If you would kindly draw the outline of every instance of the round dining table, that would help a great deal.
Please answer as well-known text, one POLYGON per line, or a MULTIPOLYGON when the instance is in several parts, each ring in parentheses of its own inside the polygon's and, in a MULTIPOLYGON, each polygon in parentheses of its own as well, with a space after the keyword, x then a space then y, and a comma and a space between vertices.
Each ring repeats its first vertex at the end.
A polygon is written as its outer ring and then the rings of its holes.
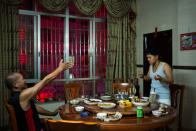
MULTIPOLYGON (((84 108, 87 109, 90 113, 90 115, 86 117, 84 117, 80 116, 80 113, 76 112, 74 106, 76 105, 72 105, 67 103, 64 107, 65 108, 60 111, 60 117, 64 120, 82 121, 89 122, 96 122, 98 126, 99 126, 101 131, 131 131, 129 130, 138 131, 142 131, 159 128, 163 128, 174 122, 177 117, 177 111, 175 108, 168 106, 167 110, 168 114, 157 117, 153 116, 151 112, 144 113, 144 115, 142 118, 138 118, 136 114, 136 113, 127 114, 125 113, 120 120, 112 121, 107 122, 96 118, 97 111, 100 110, 101 112, 101 109, 98 109, 95 111, 94 112, 92 107, 90 111, 88 108, 84 108)), ((79 105, 83 105, 85 107, 89 107, 89 105, 87 106, 83 103, 79 105)), ((105 110, 103 111, 110 112, 110 110, 109 110, 105 110)), ((137 108, 133 106, 133 109, 137 108)), ((118 107, 115 108, 118 109, 118 107)))

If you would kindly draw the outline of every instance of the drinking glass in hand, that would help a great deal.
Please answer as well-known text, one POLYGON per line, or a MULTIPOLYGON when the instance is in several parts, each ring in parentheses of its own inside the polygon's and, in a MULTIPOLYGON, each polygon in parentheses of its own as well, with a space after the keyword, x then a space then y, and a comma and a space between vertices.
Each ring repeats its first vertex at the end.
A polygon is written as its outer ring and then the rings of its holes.
POLYGON ((73 63, 74 63, 74 56, 69 56, 69 61, 73 63))

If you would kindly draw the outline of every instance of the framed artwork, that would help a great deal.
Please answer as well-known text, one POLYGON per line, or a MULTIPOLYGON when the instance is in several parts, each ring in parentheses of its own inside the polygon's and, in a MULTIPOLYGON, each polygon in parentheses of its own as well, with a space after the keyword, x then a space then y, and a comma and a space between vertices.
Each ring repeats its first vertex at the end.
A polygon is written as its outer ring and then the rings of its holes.
POLYGON ((183 50, 191 50, 196 49, 196 32, 194 32, 190 33, 180 34, 180 49, 183 50))

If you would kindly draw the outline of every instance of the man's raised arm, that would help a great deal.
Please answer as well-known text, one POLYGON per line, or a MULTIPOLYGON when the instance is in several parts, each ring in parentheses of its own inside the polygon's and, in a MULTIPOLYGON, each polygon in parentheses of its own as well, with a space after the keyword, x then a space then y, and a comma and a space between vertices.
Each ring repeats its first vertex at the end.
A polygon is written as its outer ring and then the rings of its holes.
POLYGON ((71 62, 65 62, 64 64, 63 60, 61 60, 57 69, 51 73, 49 74, 42 80, 31 88, 27 88, 22 91, 20 95, 20 102, 21 106, 25 109, 28 109, 28 105, 30 104, 29 101, 31 99, 45 86, 54 80, 61 72, 65 70, 73 67, 73 63, 71 62))

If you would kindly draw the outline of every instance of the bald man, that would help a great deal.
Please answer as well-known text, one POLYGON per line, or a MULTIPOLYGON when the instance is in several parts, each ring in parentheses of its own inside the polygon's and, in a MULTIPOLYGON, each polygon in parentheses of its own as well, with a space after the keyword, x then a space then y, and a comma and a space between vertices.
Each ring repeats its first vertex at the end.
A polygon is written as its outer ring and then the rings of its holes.
POLYGON ((64 63, 62 59, 59 64, 58 68, 51 73, 47 75, 44 79, 39 82, 32 87, 31 88, 27 88, 26 81, 23 77, 23 75, 17 72, 12 73, 7 75, 5 82, 9 90, 11 90, 11 96, 8 102, 9 104, 13 105, 15 112, 17 122, 18 130, 21 131, 40 131, 44 129, 45 128, 41 125, 40 120, 38 114, 51 116, 55 116, 59 113, 57 112, 62 109, 62 107, 58 107, 54 112, 49 111, 37 105, 35 105, 33 99, 39 91, 51 82, 63 71, 73 67, 73 63, 71 62, 66 62, 64 63))

